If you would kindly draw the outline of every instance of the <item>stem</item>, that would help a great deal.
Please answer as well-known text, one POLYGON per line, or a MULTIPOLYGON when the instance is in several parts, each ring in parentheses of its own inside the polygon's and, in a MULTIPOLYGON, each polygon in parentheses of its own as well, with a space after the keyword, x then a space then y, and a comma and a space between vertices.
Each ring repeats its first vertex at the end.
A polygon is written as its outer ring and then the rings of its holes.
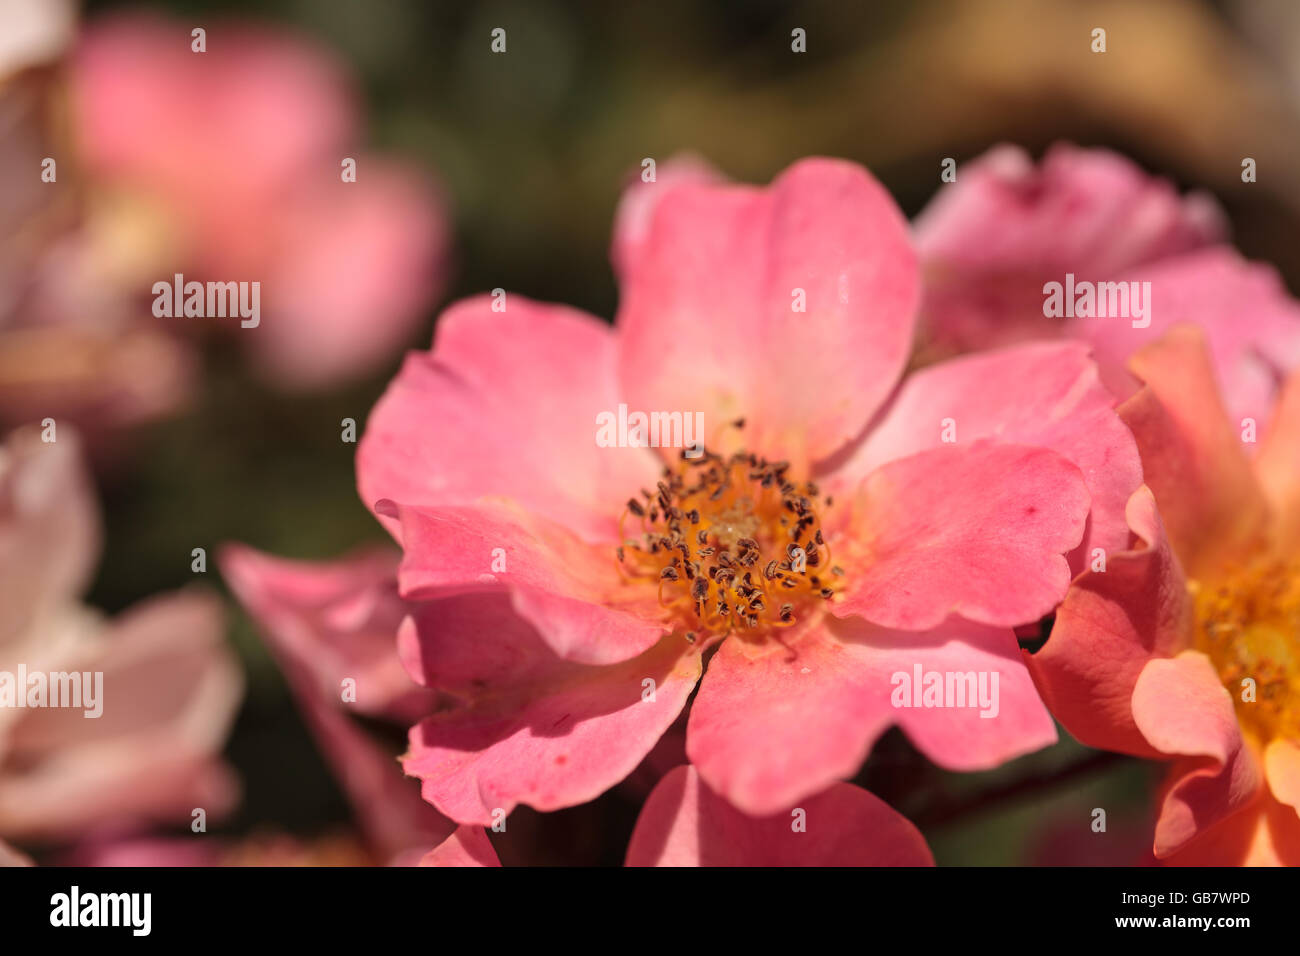
POLYGON ((963 817, 989 811, 1009 802, 1015 802, 1050 791, 1079 778, 1133 759, 1127 755, 1113 752, 1100 752, 1045 776, 1032 776, 986 791, 970 801, 939 804, 911 817, 918 827, 928 827, 946 824, 963 817))

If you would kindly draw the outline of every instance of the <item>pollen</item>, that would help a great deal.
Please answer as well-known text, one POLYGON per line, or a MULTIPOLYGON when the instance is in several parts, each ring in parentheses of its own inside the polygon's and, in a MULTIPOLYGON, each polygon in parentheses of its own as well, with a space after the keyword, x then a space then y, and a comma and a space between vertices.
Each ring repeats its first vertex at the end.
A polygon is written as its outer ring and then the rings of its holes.
POLYGON ((1208 655, 1233 698, 1240 721, 1264 742, 1279 737, 1300 740, 1300 561, 1268 556, 1255 559, 1235 569, 1211 585, 1191 580, 1188 586, 1196 604, 1196 647, 1208 655))
POLYGON ((692 642, 703 634, 721 636, 735 632, 756 637, 791 625, 842 590, 841 570, 831 564, 831 551, 823 533, 820 506, 829 506, 814 482, 790 480, 788 462, 775 462, 741 451, 726 458, 703 448, 695 458, 685 457, 664 471, 654 490, 645 489, 628 501, 620 522, 619 566, 625 579, 642 579, 657 586, 660 603, 679 619, 692 642))

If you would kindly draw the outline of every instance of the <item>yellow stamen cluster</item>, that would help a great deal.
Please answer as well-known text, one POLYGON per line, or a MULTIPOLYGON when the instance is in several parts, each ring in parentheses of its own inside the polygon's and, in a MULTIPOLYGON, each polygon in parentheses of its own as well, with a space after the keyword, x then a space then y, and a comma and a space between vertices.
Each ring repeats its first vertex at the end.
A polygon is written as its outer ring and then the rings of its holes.
POLYGON ((841 570, 832 566, 818 511, 818 488, 813 482, 788 480, 789 465, 741 452, 726 458, 703 449, 696 458, 683 457, 676 467, 666 469, 655 490, 642 489, 640 497, 629 500, 621 522, 623 544, 617 554, 624 576, 658 582, 660 604, 681 614, 687 622, 687 640, 697 640, 697 628, 709 634, 757 632, 793 626, 798 610, 833 597, 841 570), (640 533, 629 538, 625 528, 629 518, 640 523, 640 533))
POLYGON ((1213 584, 1188 583, 1196 605, 1196 647, 1210 657, 1233 698, 1241 721, 1264 741, 1280 736, 1300 740, 1300 560, 1287 560, 1273 556, 1262 557, 1231 571, 1213 584), (1247 677, 1255 681, 1255 701, 1244 699, 1247 677))

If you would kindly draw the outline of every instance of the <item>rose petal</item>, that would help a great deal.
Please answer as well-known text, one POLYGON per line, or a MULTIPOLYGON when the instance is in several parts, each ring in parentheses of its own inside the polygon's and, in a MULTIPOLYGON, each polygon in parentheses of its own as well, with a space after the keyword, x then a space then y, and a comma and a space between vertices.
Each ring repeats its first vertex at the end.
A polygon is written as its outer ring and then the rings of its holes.
POLYGON ((656 166, 654 181, 643 181, 644 168, 640 169, 631 183, 624 189, 615 214, 611 247, 611 260, 616 273, 620 276, 625 275, 642 253, 654 212, 660 200, 672 189, 685 183, 703 184, 707 185, 725 181, 725 177, 703 158, 691 153, 677 154, 656 166))
POLYGON ((956 182, 943 186, 915 223, 916 240, 925 273, 924 318, 930 336, 948 348, 977 349, 1026 339, 1061 335, 1061 320, 1043 316, 1043 283, 1063 280, 1067 271, 1090 282, 1113 278, 1120 271, 1201 247, 1226 235, 1226 219, 1213 201, 1201 194, 1180 197, 1169 182, 1149 176, 1127 158, 1110 151, 1057 143, 1036 166, 1028 154, 1017 146, 1001 145, 961 167, 956 182))
POLYGON ((1281 803, 1300 811, 1300 747, 1293 741, 1280 738, 1276 738, 1269 743, 1264 752, 1264 768, 1270 791, 1275 799, 1281 803))
POLYGON ((561 656, 586 663, 605 664, 631 659, 656 643, 668 630, 653 590, 628 585, 619 578, 614 551, 608 546, 587 545, 560 528, 495 502, 475 508, 412 509, 383 502, 379 512, 399 519, 405 554, 398 573, 399 591, 407 600, 427 600, 464 592, 509 590, 518 613, 537 627, 544 640, 561 656))
POLYGON ((1132 705, 1134 724, 1156 750, 1164 754, 1185 756, 1175 764, 1157 825, 1154 850, 1158 858, 1177 852, 1200 832, 1241 809, 1255 799, 1262 783, 1261 771, 1242 738, 1229 693, 1221 685, 1208 658, 1196 651, 1184 651, 1176 657, 1151 660, 1145 665, 1134 688, 1132 705))
POLYGON ((1159 756, 1134 723, 1131 703, 1134 687, 1146 663, 1153 658, 1171 656, 1185 648, 1190 638, 1192 611, 1183 574, 1169 546, 1151 491, 1144 486, 1134 493, 1128 504, 1128 520, 1136 539, 1133 548, 1106 555, 1104 571, 1087 571, 1075 580, 1056 614, 1048 642, 1033 655, 1025 655, 1031 674, 1054 716, 1081 742, 1091 747, 1149 757, 1159 756))
POLYGON ((419 866, 448 867, 501 867, 500 861, 484 829, 476 826, 460 826, 446 840, 427 853, 420 861, 419 866))
POLYGON ((330 563, 283 560, 242 545, 230 544, 222 547, 217 558, 222 572, 238 599, 258 622, 271 647, 284 664, 302 672, 312 696, 341 706, 342 681, 351 679, 355 693, 354 707, 359 713, 409 722, 430 711, 433 697, 414 686, 395 653, 398 627, 410 608, 397 595, 396 578, 399 556, 389 549, 366 550, 330 563))
POLYGON ((659 201, 639 253, 625 271, 618 325, 621 340, 620 372, 632 405, 643 410, 702 412, 711 444, 726 440, 725 423, 746 416, 745 445, 750 451, 793 461, 798 472, 812 460, 829 456, 857 434, 896 381, 909 351, 918 289, 915 262, 903 220, 888 193, 861 168, 837 160, 809 159, 795 164, 766 188, 680 184, 659 201), (793 311, 799 289, 806 295, 806 312, 793 311))
POLYGON ((979 441, 966 445, 947 445, 890 462, 875 470, 863 483, 853 511, 852 527, 859 537, 850 556, 837 549, 836 558, 847 570, 848 591, 831 607, 837 616, 859 615, 883 626, 912 630, 932 629, 952 613, 983 623, 1011 627, 1038 620, 1062 599, 1070 580, 1070 568, 1063 555, 1079 545, 1090 503, 1080 470, 1065 458, 1044 449, 979 441))
POLYGON ((1196 578, 1255 549, 1266 521, 1264 499, 1243 452, 1237 429, 1228 423, 1215 386, 1202 332, 1190 326, 1180 326, 1132 357, 1130 368, 1147 386, 1122 406, 1120 415, 1132 429, 1142 456, 1146 482, 1154 494, 1173 549, 1190 576, 1196 578))
POLYGON ((627 853, 627 866, 933 866, 933 857, 920 832, 907 820, 869 792, 842 782, 801 802, 800 808, 759 819, 744 815, 706 787, 693 767, 681 766, 669 773, 651 793, 638 819, 627 853))
POLYGON ((1067 320, 1066 334, 1088 340, 1094 347, 1107 386, 1120 398, 1128 398, 1139 385, 1126 370, 1127 359, 1142 346, 1155 341, 1178 322, 1196 325, 1205 334, 1217 386, 1234 423, 1253 416, 1261 433, 1269 420, 1276 395, 1278 374, 1300 366, 1300 305, 1291 299, 1274 268, 1247 261, 1230 248, 1216 246, 1123 272, 1118 281, 1151 283, 1144 327, 1134 327, 1134 320, 1110 317, 1067 320))
POLYGON ((307 698, 298 679, 290 674, 290 683, 299 699, 307 722, 337 780, 354 808, 358 827, 378 859, 392 859, 445 836, 455 825, 423 800, 419 786, 402 774, 394 748, 380 743, 338 707, 325 700, 307 698))
POLYGON ((66 425, 56 433, 56 442, 41 441, 42 430, 34 427, 14 432, 0 447, 0 608, 0 655, 17 654, 16 642, 31 638, 30 629, 42 615, 75 598, 88 586, 100 549, 100 517, 82 457, 79 436, 66 425))
POLYGON ((608 328, 592 318, 565 307, 545 305, 511 294, 504 312, 492 312, 492 298, 484 296, 454 304, 440 319, 433 352, 411 356, 372 413, 358 450, 358 483, 363 502, 371 508, 380 498, 420 506, 469 504, 484 496, 506 496, 536 514, 558 522, 587 540, 615 541, 622 504, 641 487, 653 487, 662 465, 646 448, 616 448, 597 445, 597 415, 617 412, 620 399, 615 379, 615 341, 608 328))
POLYGON ((240 701, 243 685, 240 669, 222 639, 220 604, 208 595, 187 592, 156 598, 127 612, 104 633, 84 637, 63 660, 47 662, 54 670, 103 672, 102 717, 86 718, 82 709, 54 708, 25 709, 9 731, 8 749, 0 762, 0 831, 15 836, 65 838, 108 823, 188 821, 192 808, 203 807, 211 818, 228 811, 236 796, 237 784, 218 756, 240 701))
POLYGON ((740 809, 754 815, 770 814, 857 772, 875 739, 890 725, 899 724, 918 747, 939 764, 957 770, 987 769, 1056 741, 1055 729, 1019 657, 1013 633, 955 619, 930 632, 889 631, 860 620, 826 620, 790 630, 789 649, 769 643, 754 648, 738 638, 727 639, 713 656, 692 708, 687 731, 687 754, 711 789, 740 809), (919 708, 894 704, 897 673, 911 679, 919 666, 923 672, 998 674, 997 714, 983 719, 974 700, 969 707, 919 708))
POLYGON ((1202 832, 1183 849, 1160 860, 1163 866, 1227 867, 1300 866, 1300 821, 1293 807, 1281 804, 1263 793, 1256 802, 1202 832))
POLYGON ((1094 548, 1117 550, 1126 546, 1129 535, 1124 513, 1127 500, 1141 483, 1141 466, 1133 439, 1113 410, 1114 400, 1098 382, 1096 368, 1081 343, 1036 343, 962 357, 910 374, 861 446, 823 482, 832 487, 847 485, 889 461, 942 445, 945 420, 951 419, 959 445, 982 439, 1050 448, 1080 468, 1092 500, 1085 539, 1070 558, 1074 574, 1088 565, 1094 548))
POLYGON ((330 564, 281 560, 240 545, 226 545, 218 555, 222 572, 240 600, 255 618, 281 666, 310 730, 355 810, 359 825, 375 854, 383 860, 445 836, 452 827, 421 799, 418 786, 404 777, 392 751, 381 745, 347 714, 348 710, 410 724, 433 709, 436 695, 415 686, 397 655, 397 631, 409 608, 397 597, 395 577, 398 556, 386 549, 366 551, 330 564), (344 680, 352 680, 350 703, 343 693, 344 680))
POLYGON ((1294 552, 1300 551, 1300 371, 1290 377, 1282 392, 1269 428, 1265 433, 1256 460, 1256 474, 1272 509, 1275 520, 1274 533, 1284 549, 1294 552))
POLYGON ((464 700, 428 718, 413 729, 404 766, 408 774, 422 778, 424 798, 459 823, 489 825, 521 803, 545 812, 589 801, 630 774, 681 711, 700 673, 699 652, 678 637, 668 638, 638 658, 611 666, 591 666, 559 660, 527 623, 512 612, 503 595, 460 596, 424 606, 403 627, 403 655, 431 686, 443 687, 464 700))

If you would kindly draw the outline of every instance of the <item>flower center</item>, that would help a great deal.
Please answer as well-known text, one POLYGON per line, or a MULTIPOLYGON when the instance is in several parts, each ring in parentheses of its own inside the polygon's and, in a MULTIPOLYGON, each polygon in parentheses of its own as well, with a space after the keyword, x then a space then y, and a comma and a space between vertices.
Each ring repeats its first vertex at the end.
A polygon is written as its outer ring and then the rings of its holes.
POLYGON ((1300 740, 1300 561, 1271 556, 1259 558, 1231 571, 1212 587, 1190 580, 1188 587, 1196 602, 1196 648, 1208 654, 1233 697, 1239 718, 1265 741, 1281 736, 1300 740))
POLYGON ((688 641, 696 640, 698 631, 720 636, 736 631, 758 634, 795 625, 799 615, 831 598, 839 589, 840 568, 832 566, 818 511, 818 488, 812 481, 794 482, 787 478, 788 462, 772 462, 740 451, 727 459, 705 449, 695 458, 684 457, 674 468, 666 468, 654 492, 642 489, 640 498, 630 498, 620 522, 619 566, 626 578, 657 582, 660 603, 681 617, 688 641), (640 522, 640 535, 629 536, 624 531, 629 517, 640 522))

